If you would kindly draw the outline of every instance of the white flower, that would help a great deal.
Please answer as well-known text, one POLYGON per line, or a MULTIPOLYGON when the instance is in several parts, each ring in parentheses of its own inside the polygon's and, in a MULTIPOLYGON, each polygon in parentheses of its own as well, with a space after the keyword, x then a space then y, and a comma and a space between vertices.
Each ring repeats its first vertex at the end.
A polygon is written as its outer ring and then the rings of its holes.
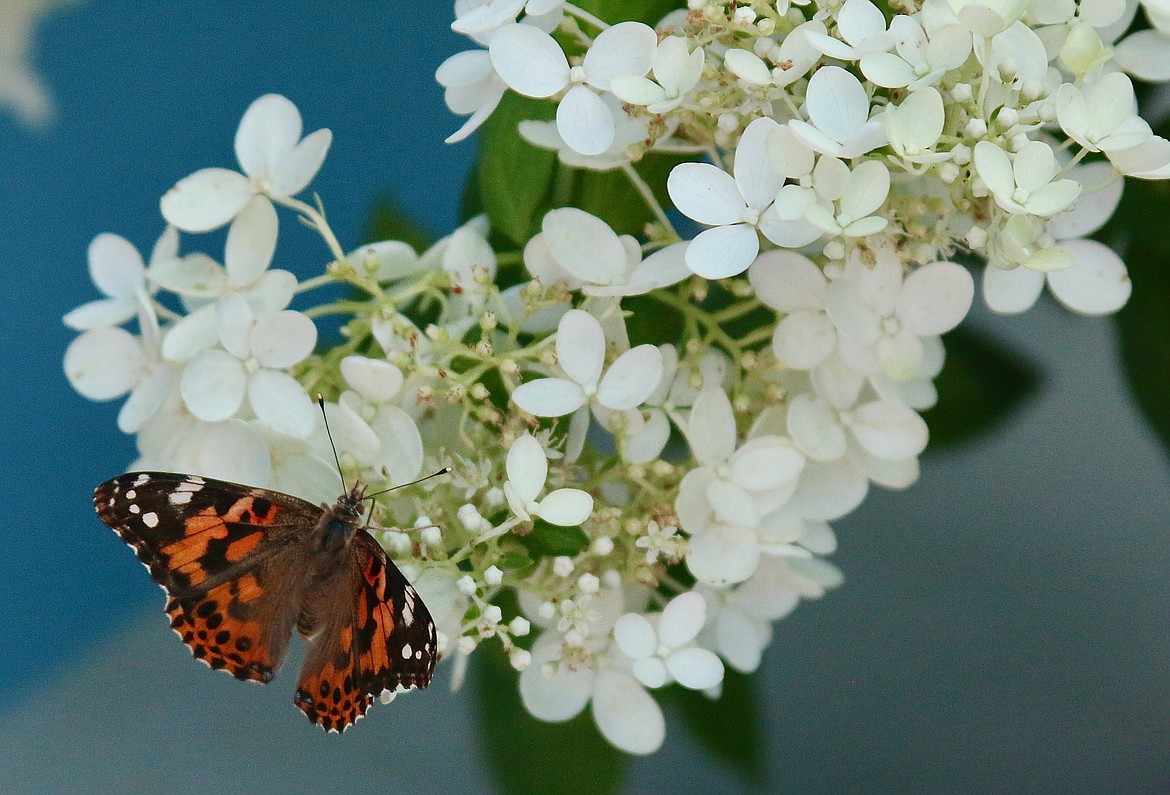
POLYGON ((805 104, 808 120, 792 119, 787 123, 801 141, 817 152, 843 158, 858 157, 886 143, 885 131, 879 118, 871 119, 869 97, 859 80, 850 73, 836 66, 825 66, 816 71, 809 80, 805 104))
POLYGON ((46 125, 54 114, 53 102, 39 74, 33 68, 31 55, 35 25, 58 5, 63 5, 62 0, 24 0, 20 2, 7 2, 0 4, 0 30, 4 39, 0 47, 0 105, 9 106, 22 122, 31 127, 46 125))
POLYGON ((826 288, 826 311, 841 336, 856 344, 843 351, 853 366, 867 373, 875 368, 866 360, 872 355, 877 366, 893 379, 904 380, 914 375, 923 359, 922 338, 940 335, 958 325, 969 310, 974 294, 973 280, 966 269, 951 262, 934 262, 923 265, 904 277, 901 262, 892 250, 878 250, 874 264, 867 265, 855 256, 846 266, 845 274, 826 288))
POLYGON ((626 103, 645 106, 650 113, 663 114, 677 107, 688 93, 697 85, 702 73, 704 62, 704 52, 702 46, 688 52, 687 39, 677 36, 667 36, 659 43, 654 58, 652 69, 654 81, 640 75, 624 75, 613 78, 610 83, 611 92, 626 103))
POLYGON ((826 359, 836 347, 836 329, 826 312, 826 277, 812 261, 798 253, 776 250, 760 255, 749 271, 749 279, 758 298, 767 305, 783 315, 773 334, 772 347, 777 359, 789 368, 805 370, 814 368, 826 359))
MULTIPOLYGON (((822 202, 808 203, 802 216, 828 234, 849 237, 869 237, 886 228, 889 220, 878 215, 870 215, 881 208, 890 192, 890 174, 885 165, 877 160, 862 161, 851 170, 841 161, 831 157, 821 157, 813 173, 813 189, 822 202)), ((777 211, 783 218, 787 209, 781 206, 784 199, 777 197, 777 211)))
POLYGON ((602 590, 592 598, 592 619, 580 645, 569 645, 559 632, 547 631, 538 638, 532 648, 531 664, 519 676, 519 688, 524 706, 535 718, 550 722, 562 722, 571 719, 589 705, 595 722, 604 737, 616 747, 628 753, 642 755, 652 753, 660 748, 665 737, 665 723, 661 709, 652 697, 630 674, 631 661, 607 636, 624 609, 621 590, 602 590))
POLYGON ((820 230, 805 222, 782 220, 771 207, 786 177, 770 168, 766 153, 769 134, 779 126, 771 119, 761 118, 753 121, 744 131, 737 146, 732 176, 716 166, 704 163, 683 163, 673 168, 667 182, 667 189, 677 209, 694 220, 713 227, 699 233, 686 249, 686 264, 695 273, 710 279, 720 279, 736 275, 746 270, 760 250, 757 230, 777 245, 793 248, 808 244, 820 237, 820 230))
POLYGON ((534 516, 559 526, 573 526, 581 524, 589 517, 593 509, 593 498, 586 492, 572 488, 563 488, 552 491, 542 499, 537 499, 544 487, 548 472, 547 457, 539 442, 528 433, 516 439, 509 450, 506 461, 507 480, 503 487, 509 506, 515 515, 525 521, 531 521, 534 516))
POLYGON ((1041 141, 1029 141, 1011 158, 1002 148, 988 141, 979 141, 974 148, 974 160, 975 170, 991 192, 997 204, 1008 213, 1027 213, 1043 217, 1049 217, 1069 207, 1079 195, 1081 187, 1076 181, 1069 179, 1054 179, 1059 169, 1052 148, 1041 141))
POLYGON ((1004 31, 1021 17, 1028 8, 1030 0, 947 0, 960 23, 974 34, 986 38, 990 38, 1004 31))
POLYGON ((492 62, 498 74, 510 88, 526 96, 546 99, 568 88, 557 107, 558 130, 566 143, 580 153, 589 155, 600 154, 608 149, 614 137, 614 116, 596 92, 608 90, 611 79, 620 75, 643 75, 651 68, 657 47, 657 38, 652 28, 638 22, 622 22, 607 29, 598 35, 580 65, 571 67, 559 44, 549 35, 533 26, 524 24, 505 26, 492 35, 489 45, 492 62))
POLYGON ((565 0, 457 0, 455 7, 456 20, 451 24, 451 29, 483 43, 489 40, 492 33, 501 27, 514 22, 521 13, 525 14, 524 20, 525 24, 535 24, 543 30, 552 30, 560 18, 565 0))
POLYGON ((689 591, 673 598, 663 609, 661 614, 626 613, 614 625, 614 636, 618 646, 633 660, 632 673, 645 687, 656 688, 674 681, 690 689, 703 690, 717 685, 723 678, 723 664, 713 652, 695 645, 693 641, 706 622, 707 608, 703 595, 695 591, 689 591))
POLYGON ((1083 89, 1069 83, 1062 83, 1055 95, 1057 118, 1062 129, 1081 146, 1093 152, 1102 151, 1106 153, 1131 149, 1151 139, 1153 134, 1148 123, 1137 115, 1132 83, 1124 73, 1114 72, 1102 76, 1083 89))
MULTIPOLYGON (((613 141, 605 151, 594 155, 584 155, 569 146, 562 137, 555 121, 524 120, 519 123, 518 130, 522 138, 535 146, 556 151, 559 161, 568 166, 598 171, 605 171, 622 167, 629 162, 625 154, 632 144, 644 142, 649 136, 648 125, 652 120, 645 115, 631 116, 622 111, 621 102, 613 93, 605 93, 601 98, 610 110, 615 122, 613 141)), ((668 131, 677 127, 677 120, 670 116, 666 121, 668 131)), ((670 136, 664 136, 655 141, 656 146, 668 140, 670 136)))
POLYGON ((1044 271, 1030 267, 1018 267, 1008 270, 989 265, 983 270, 983 295, 987 304, 994 312, 1015 313, 1024 311, 1033 305, 1046 284, 1060 302, 1074 311, 1089 315, 1111 314, 1125 304, 1132 290, 1125 265, 1117 254, 1101 243, 1083 238, 1093 233, 1109 220, 1121 199, 1123 183, 1112 179, 1113 171, 1106 162, 1080 164, 1069 174, 1086 188, 1072 209, 1051 218, 1046 230, 1070 261, 1069 267, 1044 271))
POLYGON ((421 470, 424 452, 423 442, 417 426, 409 414, 395 402, 401 393, 404 379, 401 371, 387 361, 352 355, 341 360, 341 372, 350 388, 342 393, 336 406, 327 406, 337 443, 344 455, 352 456, 364 470, 367 481, 387 476, 392 483, 402 484, 415 479, 421 470))
POLYGON ((234 218, 255 194, 262 194, 277 198, 291 197, 304 189, 320 168, 331 142, 331 132, 327 129, 318 130, 302 139, 302 120, 296 105, 279 94, 267 94, 254 101, 242 117, 235 139, 235 153, 243 173, 221 168, 202 169, 181 180, 164 195, 161 201, 162 214, 167 221, 182 230, 198 232, 214 229, 234 218))
POLYGON ((206 422, 215 422, 236 416, 246 396, 252 410, 259 419, 275 431, 298 437, 308 436, 316 424, 316 412, 303 387, 283 370, 301 361, 311 353, 318 337, 313 321, 297 311, 285 310, 256 318, 244 298, 230 293, 216 304, 217 331, 223 349, 210 349, 197 354, 187 365, 180 380, 180 390, 184 403, 194 416, 206 422))
POLYGON ((910 163, 925 164, 945 161, 952 157, 952 152, 936 152, 935 148, 943 133, 945 121, 945 106, 941 95, 932 87, 926 87, 912 93, 898 105, 888 107, 883 117, 890 146, 904 160, 910 163))
POLYGON ((550 417, 563 416, 595 402, 608 409, 622 411, 639 406, 657 387, 662 375, 662 360, 660 351, 652 345, 640 345, 622 354, 606 369, 604 365, 606 343, 601 324, 590 314, 582 310, 569 310, 561 320, 557 330, 556 345, 559 365, 567 378, 555 377, 539 379, 522 384, 512 394, 513 401, 523 409, 537 416, 550 417))
POLYGON ((972 46, 971 33, 959 25, 946 25, 933 31, 928 38, 918 18, 899 15, 892 20, 889 31, 896 39, 895 52, 870 52, 862 56, 859 63, 862 73, 875 84, 887 88, 909 87, 911 91, 938 84, 946 73, 963 65, 969 57, 972 46))
MULTIPOLYGON (((92 281, 106 297, 81 305, 65 315, 63 321, 65 325, 76 330, 84 330, 102 326, 120 325, 138 312, 143 298, 155 290, 146 283, 146 267, 140 254, 130 242, 118 235, 103 233, 95 237, 88 249, 88 265, 92 281)), ((168 226, 155 244, 151 257, 152 263, 178 257, 178 231, 168 226)))
POLYGON ((550 284, 563 281, 587 295, 598 296, 620 296, 637 295, 675 284, 690 275, 684 260, 685 244, 676 244, 656 252, 643 261, 640 246, 634 238, 628 235, 618 236, 604 221, 576 208, 562 208, 547 212, 542 222, 542 234, 535 236, 526 246, 524 252, 525 265, 533 275, 550 284))
POLYGON ((460 129, 446 138, 445 143, 453 143, 463 140, 482 125, 498 105, 506 88, 506 84, 495 71, 488 50, 478 49, 464 51, 448 57, 436 70, 435 79, 444 89, 444 101, 454 114, 470 116, 460 129))

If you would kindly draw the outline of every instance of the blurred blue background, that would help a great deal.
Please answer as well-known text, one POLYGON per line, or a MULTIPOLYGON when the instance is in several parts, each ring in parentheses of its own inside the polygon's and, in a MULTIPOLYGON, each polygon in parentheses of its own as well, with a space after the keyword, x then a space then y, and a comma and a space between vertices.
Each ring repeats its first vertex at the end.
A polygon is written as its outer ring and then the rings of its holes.
MULTIPOLYGON (((5 527, 0 564, 0 788, 7 792, 208 792, 242 790, 306 792, 358 789, 493 791, 470 687, 452 695, 444 668, 430 690, 379 708, 344 738, 323 735, 294 710, 288 673, 266 688, 247 687, 197 665, 167 627, 161 593, 91 510, 91 489, 133 460, 133 442, 115 429, 116 404, 93 404, 72 393, 61 371, 62 352, 74 335, 60 324, 61 314, 97 295, 86 273, 85 250, 95 233, 116 231, 147 252, 162 228, 157 199, 174 181, 202 166, 234 166, 231 142, 240 115, 255 97, 275 90, 299 105, 308 130, 330 126, 336 138, 315 183, 343 245, 362 243, 377 199, 392 195, 435 236, 452 229, 475 143, 441 143, 462 121, 448 114, 432 75, 437 64, 466 44, 449 31, 448 3, 347 2, 328 6, 299 0, 201 3, 94 0, 63 6, 37 25, 32 60, 56 99, 57 119, 41 132, 0 113, 0 260, 4 272, 2 432, 5 527)), ((1121 385, 1111 322, 1072 317, 1047 302, 1022 318, 997 318, 976 310, 969 324, 1020 351, 1044 371, 1043 390, 992 437, 924 460, 922 481, 906 493, 877 492, 838 528, 846 586, 780 624, 757 679, 768 747, 767 789, 810 792, 1169 791, 1170 770, 1170 466, 1121 385)), ((627 791, 737 791, 746 785, 697 746, 672 714, 664 751, 629 763, 627 791)), ((285 215, 276 264, 306 276, 318 273, 326 255, 321 242, 285 215)))

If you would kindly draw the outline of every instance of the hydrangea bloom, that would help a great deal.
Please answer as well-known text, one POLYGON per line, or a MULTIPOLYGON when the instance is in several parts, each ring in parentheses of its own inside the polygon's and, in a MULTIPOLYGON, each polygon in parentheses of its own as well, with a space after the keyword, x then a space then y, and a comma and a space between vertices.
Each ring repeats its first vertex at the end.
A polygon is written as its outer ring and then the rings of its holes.
POLYGON ((1150 28, 1125 35, 1132 20, 1117 0, 929 0, 884 11, 870 1, 737 5, 692 0, 653 28, 635 20, 601 20, 562 0, 459 0, 453 27, 479 47, 450 56, 436 73, 450 110, 469 119, 449 141, 463 139, 492 114, 507 90, 555 104, 556 121, 526 119, 515 134, 559 155, 550 184, 524 185, 526 198, 545 197, 527 229, 497 203, 421 253, 397 239, 342 247, 319 208, 296 199, 320 168, 331 138, 327 129, 302 137, 301 114, 287 98, 268 94, 246 110, 235 139, 240 170, 207 167, 182 180, 161 199, 166 228, 147 265, 126 240, 101 234, 90 248, 90 273, 101 297, 64 318, 79 334, 65 353, 65 373, 78 392, 97 401, 128 395, 117 422, 137 439, 143 464, 286 489, 315 500, 331 497, 330 445, 308 395, 322 392, 344 475, 378 489, 401 484, 434 465, 452 473, 372 509, 380 539, 430 604, 455 683, 479 646, 498 644, 519 675, 519 699, 536 719, 562 722, 588 709, 603 737, 626 753, 652 754, 666 739, 656 692, 675 685, 715 694, 728 667, 748 673, 762 665, 775 621, 841 583, 832 522, 856 509, 873 485, 901 490, 916 481, 947 334, 969 313, 979 267, 983 299, 995 312, 1023 312, 1046 287, 1074 312, 1105 315, 1122 307, 1132 291, 1124 262, 1091 235, 1116 209, 1125 176, 1170 179, 1170 144, 1135 113, 1131 77, 1166 80, 1167 13, 1156 3, 1143 3, 1150 28), (275 267, 280 212, 291 212, 321 235, 330 253, 321 273, 302 281, 275 267), (177 235, 229 225, 222 264, 177 235), (316 317, 342 316, 342 340, 317 347, 316 317), (585 183, 623 186, 578 208, 569 197, 585 183), (314 292, 323 285, 344 285, 343 299, 314 292))

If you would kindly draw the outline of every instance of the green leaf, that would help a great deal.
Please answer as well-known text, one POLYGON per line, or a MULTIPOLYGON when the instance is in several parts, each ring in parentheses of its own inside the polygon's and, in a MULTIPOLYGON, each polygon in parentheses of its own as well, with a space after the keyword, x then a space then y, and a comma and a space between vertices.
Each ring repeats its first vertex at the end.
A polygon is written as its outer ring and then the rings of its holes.
POLYGON ((554 556, 574 556, 584 549, 589 543, 588 537, 580 527, 561 527, 536 518, 534 530, 525 535, 518 537, 520 542, 536 557, 554 556))
POLYGON ((765 782, 765 757, 761 715, 755 689, 755 678, 727 668, 724 675, 722 695, 718 700, 712 700, 698 692, 676 688, 660 693, 679 707, 684 724, 698 743, 708 750, 714 757, 727 764, 750 783, 759 786, 765 782))
POLYGON ((499 791, 503 793, 568 792, 584 795, 606 795, 617 791, 625 769, 625 756, 603 740, 594 724, 588 710, 565 723, 553 724, 540 722, 526 713, 517 694, 517 674, 496 650, 484 648, 476 657, 474 679, 480 719, 476 722, 480 733, 482 749, 499 791))
POLYGON ((935 451, 973 438, 988 432, 1004 420, 1027 398, 1036 391, 1040 377, 1035 367, 1007 348, 963 329, 959 329, 945 336, 946 363, 935 383, 939 393, 938 405, 923 414, 930 429, 930 450, 935 451))
POLYGON ((551 119, 555 111, 555 103, 529 99, 508 91, 500 104, 480 130, 478 158, 475 176, 483 209, 488 214, 493 228, 504 234, 516 245, 523 246, 535 231, 548 203, 549 188, 556 170, 556 152, 535 147, 526 142, 517 131, 518 122, 529 119, 551 119))
POLYGON ((1127 180, 1125 198, 1114 217, 1116 222, 1112 227, 1127 244, 1123 255, 1134 288, 1128 304, 1118 313, 1116 320, 1120 338, 1121 356, 1129 386, 1136 401, 1166 450, 1170 453, 1170 392, 1167 388, 1167 375, 1170 371, 1170 269, 1166 266, 1170 257, 1170 246, 1166 234, 1166 218, 1170 216, 1170 191, 1164 183, 1127 180))
POLYGON ((433 244, 434 238, 418 221, 403 210, 395 199, 384 195, 376 200, 372 217, 369 224, 368 240, 373 241, 398 240, 405 242, 421 253, 433 244))
POLYGON ((667 14, 683 6, 678 0, 583 0, 575 5, 611 24, 615 24, 622 21, 635 20, 653 26, 667 14))

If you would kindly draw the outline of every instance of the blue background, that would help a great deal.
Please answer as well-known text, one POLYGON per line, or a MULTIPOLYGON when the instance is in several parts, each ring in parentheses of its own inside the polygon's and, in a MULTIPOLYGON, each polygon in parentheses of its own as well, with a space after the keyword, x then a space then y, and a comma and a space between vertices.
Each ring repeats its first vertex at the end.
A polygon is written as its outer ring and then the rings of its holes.
MULTIPOLYGON (((362 243, 375 199, 392 194, 436 236, 451 229, 475 144, 444 145, 441 140, 462 122, 446 111, 432 72, 446 56, 469 45, 449 31, 449 4, 352 2, 329 5, 297 1, 239 3, 92 1, 61 9, 39 27, 33 51, 60 111, 54 126, 37 133, 0 114, 0 265, 4 273, 2 467, 6 520, 0 557, 0 778, 6 791, 327 791, 344 788, 491 792, 470 690, 450 694, 443 669, 432 689, 381 707, 341 740, 312 729, 293 708, 288 674, 268 688, 248 688, 195 664, 167 628, 160 594, 121 542, 95 519, 90 501, 93 485, 121 471, 134 456, 132 440, 115 429, 116 404, 92 404, 73 393, 62 375, 61 356, 74 334, 60 325, 61 314, 98 295, 86 276, 85 248, 97 232, 117 231, 147 253, 162 228, 157 199, 176 180, 202 166, 234 166, 231 144, 238 118, 255 96, 280 91, 300 106, 308 130, 331 127, 335 143, 315 183, 343 245, 362 243)), ((1045 371, 1044 389, 992 437, 924 461, 922 481, 906 493, 874 492, 856 514, 837 524, 846 586, 780 624, 758 677, 769 748, 768 785, 798 791, 1149 791, 1170 789, 1170 467, 1121 386, 1110 321, 1073 317, 1046 302, 1022 318, 997 318, 977 309, 969 323, 1020 350, 1045 371)), ((698 748, 671 714, 665 751, 631 763, 628 790, 681 792, 738 788, 739 780, 698 748)), ((285 215, 276 264, 306 276, 319 272, 326 253, 321 242, 285 215)), ((183 239, 218 256, 220 242, 183 239)))

